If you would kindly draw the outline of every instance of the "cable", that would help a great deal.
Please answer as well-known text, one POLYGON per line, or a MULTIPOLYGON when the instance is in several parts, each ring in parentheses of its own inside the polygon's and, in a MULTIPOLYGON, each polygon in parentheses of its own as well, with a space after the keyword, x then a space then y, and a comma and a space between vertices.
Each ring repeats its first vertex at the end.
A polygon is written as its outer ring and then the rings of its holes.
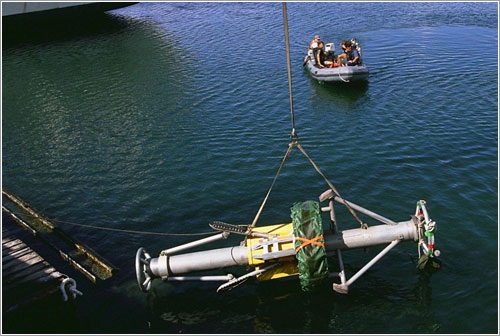
POLYGON ((289 94, 291 113, 291 119, 292 129, 290 137, 290 140, 295 137, 295 138, 299 138, 298 137, 295 130, 294 114, 293 105, 292 84, 291 69, 290 57, 289 36, 288 29, 287 10, 286 3, 284 2, 282 3, 283 13, 284 28, 285 38, 286 52, 287 66, 288 74, 289 94))
MULTIPOLYGON (((52 219, 50 220, 43 218, 51 222, 70 225, 89 228, 110 231, 125 233, 136 234, 154 235, 169 236, 190 236, 209 235, 214 233, 213 231, 209 232, 195 233, 173 233, 157 232, 143 231, 122 229, 102 227, 93 225, 84 224, 52 219)), ((25 215, 30 217, 35 218, 35 217, 29 214, 23 213, 17 213, 13 212, 14 214, 19 215, 25 215)))

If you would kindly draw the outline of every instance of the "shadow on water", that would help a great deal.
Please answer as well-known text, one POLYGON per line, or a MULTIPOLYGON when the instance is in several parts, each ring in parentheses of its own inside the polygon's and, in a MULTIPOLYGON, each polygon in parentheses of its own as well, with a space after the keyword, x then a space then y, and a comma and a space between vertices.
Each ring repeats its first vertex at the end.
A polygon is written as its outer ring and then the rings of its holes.
POLYGON ((147 298, 149 333, 202 333, 208 330, 212 333, 275 333, 279 332, 288 333, 357 333, 364 329, 369 328, 376 332, 401 332, 401 325, 407 325, 410 330, 425 333, 440 331, 440 323, 429 314, 432 301, 431 274, 419 273, 416 283, 402 286, 377 276, 369 276, 352 288, 348 295, 335 293, 331 287, 334 280, 329 278, 316 290, 309 292, 301 291, 298 277, 261 282, 252 280, 232 291, 216 293, 214 284, 156 283, 147 298), (388 311, 404 324, 389 326, 377 326, 376 321, 388 311), (193 304, 201 293, 209 298, 210 303, 201 309, 193 304), (287 316, 300 316, 300 326, 282 317, 286 306, 287 316), (412 308, 400 312, 401 302, 413 302, 412 308), (423 317, 428 323, 419 323, 423 317))
POLYGON ((73 13, 66 15, 54 14, 48 13, 44 15, 29 15, 27 16, 19 15, 3 18, 2 25, 2 38, 4 48, 10 48, 31 45, 37 45, 49 43, 64 42, 89 38, 94 38, 104 35, 114 34, 124 29, 129 25, 129 21, 125 19, 105 13, 98 12, 85 15, 77 15, 73 13))
POLYGON ((340 111, 344 111, 345 113, 349 113, 357 108, 357 106, 367 99, 367 93, 369 86, 368 81, 362 81, 343 83, 333 82, 323 82, 321 83, 314 79, 310 78, 310 82, 309 86, 311 94, 310 93, 311 104, 316 107, 320 111, 330 111, 332 106, 333 106, 340 111))
POLYGON ((354 102, 365 96, 368 89, 369 85, 368 81, 346 82, 348 83, 340 82, 318 82, 317 80, 311 79, 311 89, 315 94, 318 98, 338 102, 354 102))

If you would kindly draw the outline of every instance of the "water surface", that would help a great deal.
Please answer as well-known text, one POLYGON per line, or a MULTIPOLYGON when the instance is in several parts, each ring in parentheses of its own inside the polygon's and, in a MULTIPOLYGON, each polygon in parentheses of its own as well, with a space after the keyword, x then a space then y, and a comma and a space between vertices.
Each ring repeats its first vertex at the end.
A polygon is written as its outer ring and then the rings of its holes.
MULTIPOLYGON (((76 305, 80 333, 497 333, 498 320, 498 145, 498 4, 492 3, 288 3, 288 12, 296 128, 303 146, 345 198, 399 222, 408 219, 420 199, 427 200, 429 212, 438 225, 436 244, 442 252, 443 269, 429 277, 415 271, 416 244, 401 244, 354 284, 348 296, 334 293, 329 286, 314 294, 301 293, 298 280, 261 283, 250 281, 227 293, 215 294, 216 284, 155 282, 152 295, 141 293, 135 284, 134 259, 136 250, 143 245, 155 256, 161 250, 194 239, 190 237, 145 236, 96 230, 61 224, 63 228, 98 251, 122 270, 116 277, 96 287, 79 280, 84 295, 76 305), (370 75, 368 83, 357 85, 325 85, 311 79, 301 65, 308 44, 316 33, 329 43, 355 36, 361 43, 370 75)), ((73 26, 53 22, 27 34, 4 31, 2 71, 2 184, 51 219, 113 228, 176 233, 206 232, 212 219, 236 223, 251 223, 287 148, 290 131, 290 113, 281 3, 140 3, 73 26)), ((328 187, 298 151, 289 158, 261 217, 259 225, 289 221, 292 203, 316 198, 328 187)), ((381 249, 344 253, 347 275, 352 275, 381 249)), ((341 229, 357 227, 348 213, 339 209, 341 229)), ((224 243, 239 245, 238 236, 224 243)), ((233 274, 243 274, 245 269, 234 269, 233 274)))

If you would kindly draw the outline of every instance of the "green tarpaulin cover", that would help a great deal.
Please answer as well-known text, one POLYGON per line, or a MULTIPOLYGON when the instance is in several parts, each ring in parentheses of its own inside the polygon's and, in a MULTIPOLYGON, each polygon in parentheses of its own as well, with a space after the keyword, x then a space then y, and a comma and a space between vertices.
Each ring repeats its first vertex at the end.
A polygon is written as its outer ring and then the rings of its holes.
POLYGON ((438 259, 434 257, 430 257, 429 255, 423 254, 418 261, 417 268, 422 271, 425 270, 429 271, 430 270, 436 270, 440 268, 441 266, 441 261, 438 259))
POLYGON ((319 237, 323 236, 322 222, 320 212, 319 203, 315 201, 296 202, 291 209, 291 215, 295 239, 295 248, 305 245, 297 251, 296 257, 298 261, 299 275, 302 290, 306 291, 310 291, 319 286, 328 275, 328 267, 325 247, 317 244, 324 244, 324 239, 319 237))

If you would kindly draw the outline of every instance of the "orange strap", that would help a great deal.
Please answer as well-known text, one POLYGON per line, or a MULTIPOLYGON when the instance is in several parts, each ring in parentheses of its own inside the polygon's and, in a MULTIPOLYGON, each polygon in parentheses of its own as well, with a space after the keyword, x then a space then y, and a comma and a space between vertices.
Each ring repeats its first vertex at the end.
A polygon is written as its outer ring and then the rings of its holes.
POLYGON ((324 247, 324 244, 320 242, 316 241, 323 238, 323 235, 319 235, 319 236, 309 239, 298 237, 294 238, 297 240, 303 241, 303 242, 297 249, 296 247, 296 252, 297 252, 304 247, 310 244, 318 245, 319 246, 324 247))

